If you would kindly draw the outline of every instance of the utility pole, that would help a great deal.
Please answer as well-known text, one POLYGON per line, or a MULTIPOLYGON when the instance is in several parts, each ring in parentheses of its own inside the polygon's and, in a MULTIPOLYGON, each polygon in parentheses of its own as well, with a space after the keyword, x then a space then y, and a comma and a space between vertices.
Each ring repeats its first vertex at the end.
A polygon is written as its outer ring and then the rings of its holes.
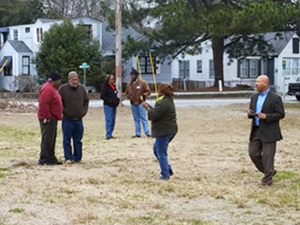
POLYGON ((116 31, 115 48, 116 55, 115 56, 115 63, 116 69, 115 67, 116 77, 116 88, 118 92, 118 97, 120 100, 121 103, 122 101, 122 44, 121 46, 122 40, 122 0, 115 0, 115 27, 116 31))

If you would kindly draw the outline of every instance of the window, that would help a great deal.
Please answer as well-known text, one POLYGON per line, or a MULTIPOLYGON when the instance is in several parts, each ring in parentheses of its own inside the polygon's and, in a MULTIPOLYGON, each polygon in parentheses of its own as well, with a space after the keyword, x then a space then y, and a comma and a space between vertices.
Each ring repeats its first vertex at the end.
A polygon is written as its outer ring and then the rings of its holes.
POLYGON ((37 28, 37 42, 41 42, 42 41, 43 33, 43 29, 41 28, 37 28))
POLYGON ((29 75, 30 73, 30 57, 28 56, 23 56, 22 59, 22 74, 25 75, 29 75))
POLYGON ((26 27, 25 30, 26 33, 29 33, 30 31, 30 27, 26 27))
MULTIPOLYGON (((152 69, 151 65, 150 58, 149 56, 143 56, 139 57, 139 59, 141 71, 142 74, 152 74, 152 69)), ((156 57, 154 57, 152 56, 153 65, 155 72, 154 70, 154 74, 156 74, 156 57)))
POLYGON ((88 25, 84 24, 82 25, 86 30, 86 35, 87 39, 92 40, 93 36, 92 27, 92 25, 88 25))
POLYGON ((214 64, 213 60, 209 60, 209 78, 215 78, 215 75, 214 64))
POLYGON ((189 79, 189 61, 187 60, 180 60, 179 63, 179 78, 184 79, 189 79))
POLYGON ((258 76, 259 70, 259 60, 257 59, 244 59, 246 60, 239 61, 239 77, 244 78, 256 78, 258 76))
POLYGON ((293 54, 299 54, 299 38, 293 38, 293 40, 292 44, 293 42, 292 46, 293 50, 293 54))
POLYGON ((12 76, 12 68, 13 67, 9 66, 10 67, 6 66, 3 71, 4 71, 4 76, 12 76))
POLYGON ((290 75, 299 76, 300 74, 300 58, 285 58, 286 64, 285 75, 289 75, 290 77, 290 75))
POLYGON ((197 73, 202 73, 202 60, 197 60, 197 73))
POLYGON ((18 31, 19 30, 15 29, 13 31, 13 40, 18 40, 18 31))

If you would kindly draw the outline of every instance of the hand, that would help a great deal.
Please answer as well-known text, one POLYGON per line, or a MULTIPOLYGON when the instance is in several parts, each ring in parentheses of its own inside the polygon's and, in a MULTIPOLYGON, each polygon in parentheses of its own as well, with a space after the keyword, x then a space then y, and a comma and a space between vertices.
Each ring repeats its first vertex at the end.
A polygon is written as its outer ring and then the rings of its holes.
POLYGON ((147 110, 151 109, 152 108, 147 102, 143 102, 141 103, 143 107, 147 110))
POLYGON ((248 111, 248 116, 250 117, 254 117, 255 115, 255 114, 254 110, 250 109, 248 111))
POLYGON ((256 113, 256 115, 258 118, 263 120, 267 118, 267 115, 264 113, 256 113))

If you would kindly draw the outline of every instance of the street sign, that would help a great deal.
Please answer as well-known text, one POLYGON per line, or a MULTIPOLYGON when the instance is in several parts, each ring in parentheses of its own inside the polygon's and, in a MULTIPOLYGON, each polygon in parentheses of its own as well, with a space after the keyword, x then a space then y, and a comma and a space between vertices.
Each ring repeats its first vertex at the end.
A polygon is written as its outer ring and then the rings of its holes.
POLYGON ((90 66, 85 62, 83 62, 82 65, 79 66, 79 68, 84 70, 84 86, 86 86, 86 69, 90 68, 90 66))
POLYGON ((85 62, 83 62, 82 65, 79 66, 80 69, 87 69, 91 67, 85 62))

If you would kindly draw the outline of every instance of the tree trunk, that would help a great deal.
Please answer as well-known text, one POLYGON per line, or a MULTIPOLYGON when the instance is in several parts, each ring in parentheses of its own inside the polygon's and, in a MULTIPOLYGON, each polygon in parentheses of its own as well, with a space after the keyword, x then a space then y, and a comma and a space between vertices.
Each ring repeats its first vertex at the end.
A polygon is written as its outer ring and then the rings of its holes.
POLYGON ((223 64, 224 46, 224 38, 222 37, 213 37, 212 40, 213 58, 215 75, 215 79, 214 86, 218 88, 219 80, 223 81, 222 82, 222 88, 224 85, 224 77, 223 64))

